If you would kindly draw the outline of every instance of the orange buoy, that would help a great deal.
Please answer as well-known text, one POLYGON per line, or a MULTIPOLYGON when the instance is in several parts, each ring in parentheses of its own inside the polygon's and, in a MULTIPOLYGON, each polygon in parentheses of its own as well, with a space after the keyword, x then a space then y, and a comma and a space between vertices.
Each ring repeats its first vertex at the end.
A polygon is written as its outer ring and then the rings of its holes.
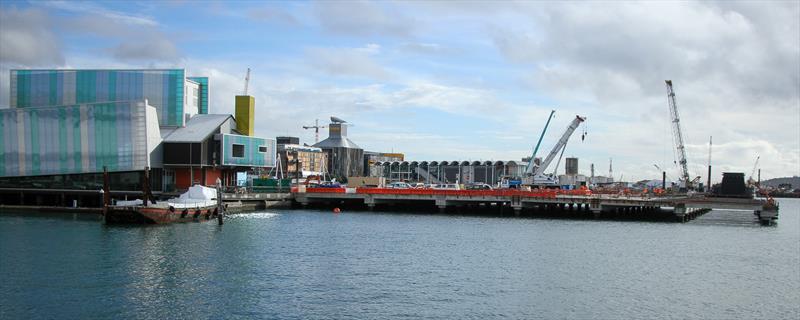
POLYGON ((340 208, 336 207, 338 208, 334 208, 333 211, 333 213, 337 214, 341 212, 340 208))

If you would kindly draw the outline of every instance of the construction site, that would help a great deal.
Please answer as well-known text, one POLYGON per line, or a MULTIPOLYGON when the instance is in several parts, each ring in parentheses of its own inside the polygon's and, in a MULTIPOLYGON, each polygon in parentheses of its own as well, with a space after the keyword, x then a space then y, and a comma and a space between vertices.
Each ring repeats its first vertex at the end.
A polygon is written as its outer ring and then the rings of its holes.
MULTIPOLYGON (((515 160, 477 161, 459 160, 405 160, 403 154, 388 154, 365 152, 347 137, 347 121, 331 116, 328 138, 309 147, 324 157, 324 168, 319 171, 308 170, 298 163, 300 151, 280 157, 286 164, 284 175, 295 202, 300 205, 351 206, 373 209, 384 207, 430 207, 446 213, 449 207, 458 210, 512 212, 516 215, 562 212, 567 214, 597 218, 604 216, 649 218, 669 216, 678 221, 688 221, 712 209, 735 209, 753 212, 763 224, 770 224, 777 219, 778 205, 767 195, 757 194, 760 177, 754 179, 759 159, 746 182, 744 173, 724 172, 721 184, 711 185, 711 141, 709 137, 708 172, 706 181, 689 173, 683 132, 672 81, 665 80, 666 90, 678 176, 677 181, 667 181, 667 171, 654 164, 662 173, 661 180, 646 180, 635 183, 616 181, 613 177, 613 159, 609 159, 608 175, 596 175, 593 163, 589 175, 579 174, 579 159, 575 157, 562 158, 568 143, 587 117, 576 115, 567 125, 549 152, 540 155, 543 140, 549 129, 556 110, 551 111, 530 156, 515 160), (557 173, 564 159, 564 174, 557 173)), ((315 130, 318 141, 319 129, 326 128, 315 121, 315 125, 302 128, 315 130)), ((579 136, 583 141, 587 133, 583 131, 579 136)))

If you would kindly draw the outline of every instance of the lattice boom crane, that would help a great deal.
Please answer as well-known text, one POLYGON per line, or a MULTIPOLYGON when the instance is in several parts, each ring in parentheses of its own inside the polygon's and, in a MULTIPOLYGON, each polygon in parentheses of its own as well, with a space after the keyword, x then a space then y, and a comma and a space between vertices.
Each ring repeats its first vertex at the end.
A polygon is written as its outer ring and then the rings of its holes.
POLYGON ((665 80, 668 96, 669 107, 672 120, 673 138, 676 146, 679 159, 678 160, 681 172, 680 173, 680 180, 686 183, 686 187, 690 189, 690 178, 687 166, 687 160, 683 138, 680 122, 680 119, 676 104, 675 94, 673 88, 671 80, 665 80))

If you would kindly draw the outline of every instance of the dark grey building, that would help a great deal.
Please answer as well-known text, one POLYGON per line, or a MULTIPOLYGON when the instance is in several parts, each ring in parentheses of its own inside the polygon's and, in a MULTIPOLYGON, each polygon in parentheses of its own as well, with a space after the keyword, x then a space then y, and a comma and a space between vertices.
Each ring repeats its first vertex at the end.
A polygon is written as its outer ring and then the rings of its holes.
POLYGON ((328 168, 329 173, 335 178, 340 181, 349 176, 363 176, 363 158, 364 150, 347 138, 347 124, 339 121, 335 121, 329 124, 329 137, 312 146, 320 148, 327 154, 328 168))

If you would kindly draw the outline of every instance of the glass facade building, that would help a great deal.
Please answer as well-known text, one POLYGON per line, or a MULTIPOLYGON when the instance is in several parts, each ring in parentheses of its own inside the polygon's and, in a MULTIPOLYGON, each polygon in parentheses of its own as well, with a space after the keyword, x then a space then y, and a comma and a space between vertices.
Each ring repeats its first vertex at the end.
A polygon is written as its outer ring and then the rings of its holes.
POLYGON ((152 163, 151 154, 161 142, 155 107, 146 105, 144 101, 124 101, 51 107, 0 109, 0 176, 22 176, 101 172, 105 166, 110 171, 126 171, 141 170, 152 163))
POLYGON ((197 103, 193 103, 194 99, 187 99, 193 93, 186 90, 187 80, 184 69, 148 69, 144 70, 10 70, 10 104, 12 108, 23 108, 36 107, 147 99, 149 104, 156 108, 160 125, 165 126, 182 126, 185 122, 185 114, 198 114, 202 109, 197 104, 205 103, 203 111, 208 112, 208 78, 200 77, 193 79, 199 86, 197 103), (202 100, 204 92, 206 100, 202 100))

